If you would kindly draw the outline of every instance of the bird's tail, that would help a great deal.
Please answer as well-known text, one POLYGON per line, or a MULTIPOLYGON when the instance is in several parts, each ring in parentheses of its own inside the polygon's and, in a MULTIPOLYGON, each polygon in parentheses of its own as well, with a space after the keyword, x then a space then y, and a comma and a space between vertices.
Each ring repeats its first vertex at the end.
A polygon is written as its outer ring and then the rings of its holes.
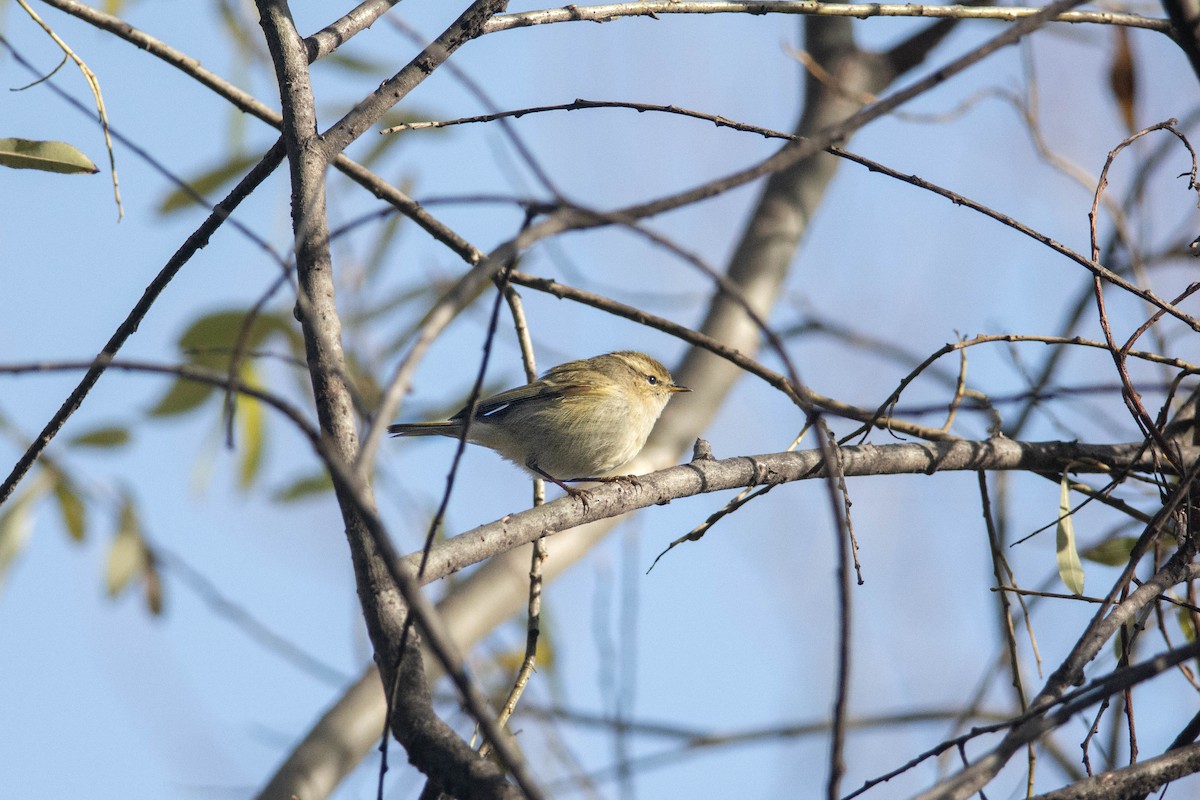
POLYGON ((427 436, 438 435, 458 438, 461 434, 462 428, 462 421, 446 420, 429 422, 393 424, 388 426, 388 432, 394 436, 427 436))

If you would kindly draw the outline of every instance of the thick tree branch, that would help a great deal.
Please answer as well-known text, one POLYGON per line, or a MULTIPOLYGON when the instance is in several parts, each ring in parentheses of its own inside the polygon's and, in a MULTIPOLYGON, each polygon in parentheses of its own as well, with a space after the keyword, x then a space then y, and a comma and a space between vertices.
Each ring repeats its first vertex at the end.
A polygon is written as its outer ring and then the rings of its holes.
MULTIPOLYGON (((661 15, 684 14, 688 15, 741 13, 757 15, 776 14, 865 19, 873 17, 915 17, 965 20, 976 19, 1014 21, 1037 14, 1041 9, 1034 7, 982 7, 969 5, 865 4, 824 3, 805 0, 707 0, 692 2, 685 0, 640 0, 636 2, 594 5, 577 5, 499 15, 486 25, 483 32, 488 33, 538 25, 578 21, 605 22, 625 17, 641 16, 655 18, 661 15)), ((1106 24, 1142 28, 1170 34, 1171 28, 1168 20, 1149 18, 1134 14, 1084 11, 1067 11, 1051 17, 1050 22, 1106 24)))
POLYGON ((1197 78, 1200 78, 1200 0, 1161 0, 1168 15, 1172 34, 1186 55, 1197 78))
MULTIPOLYGON (((433 580, 514 549, 537 538, 697 494, 828 477, 819 449, 695 461, 638 477, 636 483, 621 482, 602 484, 587 490, 587 501, 567 495, 540 507, 516 513, 453 537, 432 548, 422 580, 433 580)), ((1059 474, 1069 466, 1072 472, 1106 474, 1153 470, 1161 466, 1141 443, 1100 445, 1065 442, 1021 442, 1000 438, 979 441, 921 442, 886 445, 861 445, 840 448, 842 473, 848 477, 934 473, 950 471, 1024 471, 1059 474)), ((1184 459, 1200 457, 1200 448, 1186 448, 1184 459)), ((416 564, 421 555, 417 553, 405 557, 406 563, 416 564)))
POLYGON ((297 310, 303 329, 316 407, 322 433, 320 450, 333 477, 351 551, 360 603, 386 686, 393 688, 394 706, 390 726, 416 765, 457 796, 485 798, 518 796, 497 765, 480 757, 434 713, 416 634, 409 621, 410 612, 431 641, 444 667, 454 675, 467 705, 528 798, 540 794, 521 765, 519 755, 499 734, 482 697, 473 691, 435 620, 436 615, 402 565, 395 564, 387 535, 378 521, 369 485, 355 480, 348 467, 358 456, 358 439, 335 299, 325 200, 325 174, 330 158, 320 143, 306 48, 295 27, 285 0, 258 0, 261 23, 276 70, 284 118, 283 132, 290 166, 298 283, 297 310))
POLYGON ((330 54, 355 35, 368 28, 380 17, 401 1, 399 0, 364 0, 354 8, 316 33, 306 38, 305 43, 310 63, 330 54))
POLYGON ((1092 776, 1057 790, 1036 796, 1031 800, 1111 800, 1141 796, 1154 791, 1174 780, 1200 771, 1200 744, 1192 744, 1140 762, 1130 766, 1092 776))

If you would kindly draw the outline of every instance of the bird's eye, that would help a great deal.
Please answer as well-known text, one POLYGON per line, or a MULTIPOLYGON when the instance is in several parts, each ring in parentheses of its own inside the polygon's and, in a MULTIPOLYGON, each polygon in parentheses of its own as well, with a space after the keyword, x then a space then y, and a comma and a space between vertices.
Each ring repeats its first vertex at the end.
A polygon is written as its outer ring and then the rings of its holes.
POLYGON ((657 385, 658 381, 657 377, 654 375, 647 375, 646 378, 650 385, 657 385))

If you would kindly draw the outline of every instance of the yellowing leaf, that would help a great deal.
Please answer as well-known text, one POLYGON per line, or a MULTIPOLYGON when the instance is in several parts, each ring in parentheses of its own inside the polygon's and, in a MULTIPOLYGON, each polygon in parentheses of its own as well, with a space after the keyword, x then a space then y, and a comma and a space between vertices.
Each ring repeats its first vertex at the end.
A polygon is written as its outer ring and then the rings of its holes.
MULTIPOLYGON (((239 446, 241 450, 241 456, 239 468, 239 487, 247 490, 253 483, 261 467, 264 445, 264 411, 262 402, 239 394, 236 404, 236 416, 239 432, 239 446)), ((243 370, 242 379, 248 383, 256 382, 254 370, 248 367, 243 370)))
POLYGON ((11 499, 0 512, 0 584, 12 563, 22 550, 30 535, 33 524, 33 501, 38 493, 32 491, 11 499))
POLYGON ((86 513, 84 504, 77 493, 75 487, 60 475, 54 486, 54 494, 64 525, 74 541, 81 541, 85 538, 86 528, 86 513))
POLYGON ((1177 621, 1185 637, 1190 644, 1196 642, 1196 631, 1193 614, 1190 610, 1183 608, 1178 608, 1176 612, 1177 621))
POLYGON ((1060 496, 1059 515, 1056 534, 1057 561, 1059 574, 1063 582, 1072 593, 1082 596, 1084 588, 1084 576, 1075 540, 1072 512, 1070 504, 1069 477, 1065 471, 1060 484, 1060 496))
POLYGON ((64 142, 30 140, 15 138, 2 138, 0 142, 0 165, 16 169, 31 169, 66 174, 93 174, 99 171, 95 164, 78 149, 64 142))
POLYGON ((118 529, 109 551, 105 575, 106 590, 110 597, 115 597, 127 587, 131 580, 145 572, 148 564, 148 555, 142 535, 134 506, 130 500, 126 500, 121 508, 118 529))

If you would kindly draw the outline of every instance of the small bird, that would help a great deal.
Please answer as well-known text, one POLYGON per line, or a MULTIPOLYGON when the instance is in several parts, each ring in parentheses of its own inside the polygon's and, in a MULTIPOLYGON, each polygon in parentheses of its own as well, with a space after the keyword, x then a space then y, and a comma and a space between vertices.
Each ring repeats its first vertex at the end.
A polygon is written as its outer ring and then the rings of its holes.
MULTIPOLYGON (((586 359, 567 362, 549 369, 539 380, 478 401, 467 436, 469 442, 485 446, 537 476, 551 481, 573 495, 579 493, 563 481, 597 478, 628 463, 641 451, 654 425, 673 394, 692 390, 675 384, 668 370, 656 359, 637 351, 619 351, 586 359)), ((437 435, 461 439, 469 410, 468 406, 446 421, 394 424, 387 430, 396 437, 437 435)))

